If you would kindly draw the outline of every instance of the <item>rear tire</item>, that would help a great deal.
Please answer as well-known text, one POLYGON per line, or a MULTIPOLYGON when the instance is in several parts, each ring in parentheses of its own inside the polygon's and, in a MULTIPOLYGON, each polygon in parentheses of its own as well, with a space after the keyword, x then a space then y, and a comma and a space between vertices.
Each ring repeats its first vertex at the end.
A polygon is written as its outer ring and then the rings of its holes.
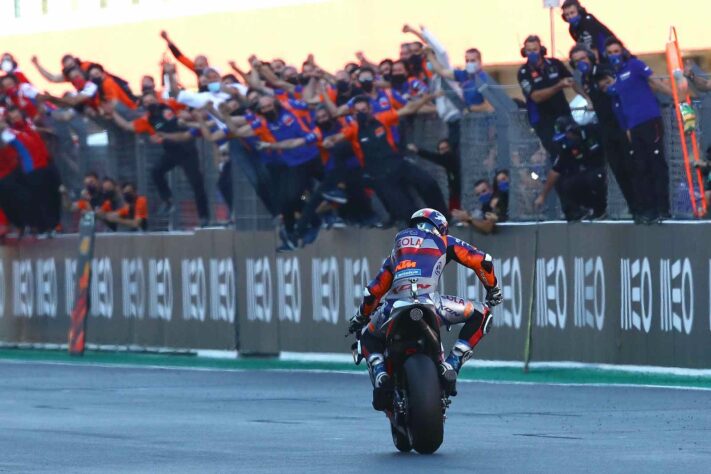
POLYGON ((408 437, 408 436, 404 435, 398 431, 391 423, 391 431, 393 442, 395 446, 399 451, 404 452, 408 452, 412 450, 412 446, 408 437))
POLYGON ((442 410, 441 391, 437 369, 433 361, 423 354, 415 354, 407 359, 404 365, 407 381, 409 429, 412 441, 412 446, 419 454, 430 454, 436 452, 443 440, 443 429, 444 422, 442 410))

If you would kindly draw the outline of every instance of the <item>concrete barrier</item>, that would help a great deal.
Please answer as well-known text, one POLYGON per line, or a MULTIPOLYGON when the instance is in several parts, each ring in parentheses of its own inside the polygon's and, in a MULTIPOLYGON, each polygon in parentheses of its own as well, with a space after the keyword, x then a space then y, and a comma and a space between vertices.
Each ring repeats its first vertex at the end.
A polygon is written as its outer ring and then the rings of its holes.
MULTIPOLYGON (((315 245, 290 253, 275 253, 276 242, 273 232, 241 232, 210 230, 182 234, 102 235, 97 237, 87 343, 186 349, 237 349, 244 354, 276 354, 280 352, 348 352, 349 341, 344 338, 347 322, 360 300, 363 289, 391 248, 394 231, 352 229, 324 232, 315 245)), ((644 228, 625 223, 568 224, 545 223, 502 226, 496 236, 479 236, 458 228, 454 233, 492 254, 506 301, 495 312, 495 327, 477 348, 477 359, 522 360, 529 316, 532 324, 532 360, 711 368, 711 254, 704 247, 711 223, 678 223, 644 228)), ((77 240, 68 236, 56 239, 0 248, 0 342, 66 343, 77 240)), ((454 264, 447 266, 439 292, 482 300, 483 289, 472 272, 454 264)), ((458 328, 444 336, 450 342, 458 328)))

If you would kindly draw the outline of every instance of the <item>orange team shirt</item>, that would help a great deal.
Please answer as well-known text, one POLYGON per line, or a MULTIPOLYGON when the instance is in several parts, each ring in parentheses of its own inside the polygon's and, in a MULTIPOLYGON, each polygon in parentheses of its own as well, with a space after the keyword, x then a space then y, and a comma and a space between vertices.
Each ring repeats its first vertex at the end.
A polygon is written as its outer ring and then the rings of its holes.
MULTIPOLYGON (((392 127, 399 125, 399 115, 393 109, 374 114, 375 119, 380 122, 385 130, 387 140, 392 149, 396 152, 399 151, 392 132, 392 127)), ((344 124, 342 131, 345 139, 349 141, 352 145, 357 158, 364 164, 364 156, 360 144, 358 135, 359 129, 357 121, 354 120, 344 124)))
POLYGON ((381 112, 375 113, 374 116, 385 128, 386 130, 387 139, 391 147, 397 152, 398 148, 395 140, 393 134, 393 128, 399 125, 399 116, 397 112, 393 109, 389 109, 381 112))
POLYGON ((127 107, 133 110, 137 108, 137 104, 131 100, 124 90, 120 87, 112 77, 107 76, 102 83, 101 87, 103 94, 103 99, 106 101, 111 101, 115 100, 121 103, 127 107))
POLYGON ((79 211, 84 212, 91 211, 92 209, 90 202, 85 199, 79 199, 79 200, 74 203, 74 204, 79 211))
POLYGON ((149 121, 147 116, 145 116, 137 119, 132 122, 133 128, 136 133, 145 133, 151 135, 155 135, 155 130, 149 121))
POLYGON ((134 211, 134 215, 131 217, 131 207, 128 205, 123 206, 122 208, 118 210, 118 216, 122 218, 131 219, 148 219, 148 209, 147 198, 143 196, 138 196, 136 200, 134 211))
POLYGON ((111 212, 114 210, 112 204, 111 200, 105 200, 100 207, 100 210, 105 213, 111 212))

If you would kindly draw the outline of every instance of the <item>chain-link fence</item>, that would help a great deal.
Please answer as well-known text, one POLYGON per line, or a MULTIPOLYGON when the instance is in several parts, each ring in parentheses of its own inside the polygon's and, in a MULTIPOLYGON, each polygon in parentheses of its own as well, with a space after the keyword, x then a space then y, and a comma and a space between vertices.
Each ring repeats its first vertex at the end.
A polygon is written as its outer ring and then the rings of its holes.
MULTIPOLYGON (((510 174, 509 220, 524 221, 562 218, 557 196, 551 196, 543 210, 536 210, 532 204, 543 188, 551 161, 529 124, 525 110, 521 110, 506 94, 506 88, 490 87, 487 98, 497 106, 494 113, 467 113, 456 123, 445 124, 434 115, 424 114, 403 120, 401 124, 401 146, 412 143, 423 149, 436 151, 438 141, 449 136, 453 127, 459 127, 462 182, 462 207, 469 210, 478 206, 473 192, 474 184, 482 178, 491 182, 498 170, 508 170, 510 174)), ((147 196, 149 203, 149 229, 154 231, 196 228, 199 223, 193 192, 181 168, 177 167, 168 174, 168 181, 173 193, 175 212, 161 215, 161 201, 151 173, 164 152, 161 145, 153 144, 145 137, 120 130, 110 122, 95 122, 74 114, 69 119, 53 121, 53 133, 46 135, 65 184, 74 195, 78 196, 85 171, 94 171, 101 176, 110 176, 118 182, 129 181, 136 183, 139 193, 147 196)), ((274 226, 274 217, 255 190, 261 187, 263 195, 268 195, 271 187, 269 174, 260 162, 258 156, 239 141, 233 140, 219 150, 209 142, 198 140, 200 163, 210 207, 210 222, 217 225, 230 223, 241 230, 266 229, 274 226), (229 163, 227 182, 231 181, 233 213, 218 187, 219 176, 225 163, 229 163)), ((666 103, 662 108, 665 127, 665 150, 670 172, 670 194, 672 214, 675 219, 693 218, 680 139, 673 107, 666 103)), ((608 216, 613 219, 630 219, 629 210, 612 173, 608 171, 608 216)), ((702 154, 711 143, 711 134, 703 134, 703 129, 711 126, 711 94, 693 102, 698 115, 697 128, 702 154)), ((409 156, 436 178, 445 197, 449 191, 444 168, 413 156, 409 156)), ((75 230, 76 217, 67 216, 62 223, 68 231, 75 230)), ((702 196, 696 195, 699 207, 702 196)))

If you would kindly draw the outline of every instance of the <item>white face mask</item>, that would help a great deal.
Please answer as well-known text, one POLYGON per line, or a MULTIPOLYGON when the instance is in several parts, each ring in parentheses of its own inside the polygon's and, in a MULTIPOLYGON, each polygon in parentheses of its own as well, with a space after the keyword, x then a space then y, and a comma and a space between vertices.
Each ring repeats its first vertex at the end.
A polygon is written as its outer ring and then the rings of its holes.
POLYGON ((12 61, 5 59, 0 64, 0 69, 5 72, 8 73, 12 72, 14 68, 13 65, 12 61))
POLYGON ((480 63, 478 62, 467 62, 466 65, 466 72, 470 74, 474 74, 480 70, 480 63))

